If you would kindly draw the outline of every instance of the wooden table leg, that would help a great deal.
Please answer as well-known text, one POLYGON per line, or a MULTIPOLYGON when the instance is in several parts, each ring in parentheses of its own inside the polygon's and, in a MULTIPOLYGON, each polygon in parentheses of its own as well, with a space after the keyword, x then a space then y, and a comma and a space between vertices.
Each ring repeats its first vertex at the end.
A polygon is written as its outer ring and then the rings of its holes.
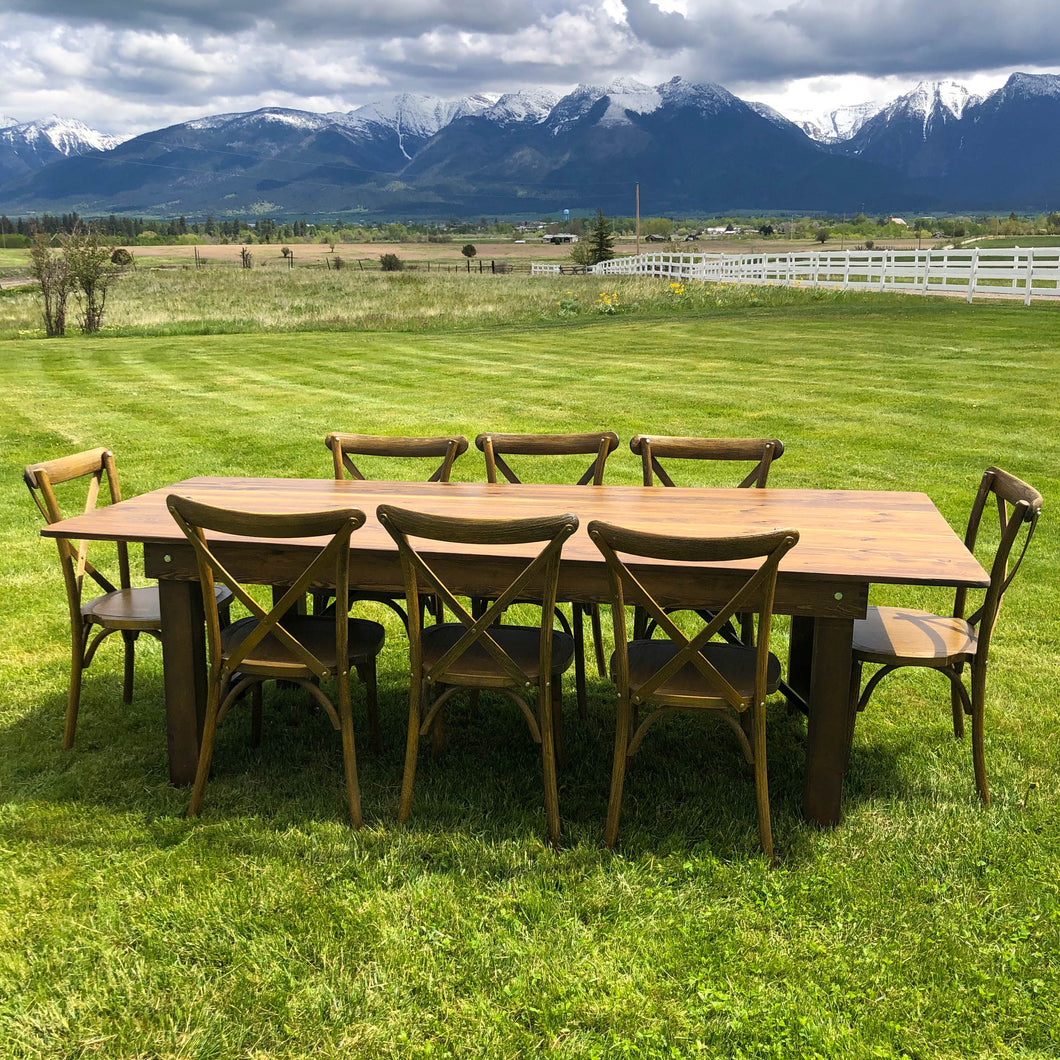
POLYGON ((789 699, 788 707, 806 714, 809 701, 812 670, 814 631, 814 618, 804 616, 792 616, 791 621, 788 659, 787 684, 799 699, 789 699))
POLYGON ((207 676, 203 602, 198 582, 161 578, 158 582, 162 625, 162 642, 170 779, 174 786, 190 785, 195 779, 207 694, 207 676))
POLYGON ((849 697, 853 620, 842 618, 815 618, 813 622, 814 629, 810 687, 805 784, 803 810, 807 820, 822 826, 834 826, 840 822, 843 779, 849 759, 853 730, 850 724, 849 697))

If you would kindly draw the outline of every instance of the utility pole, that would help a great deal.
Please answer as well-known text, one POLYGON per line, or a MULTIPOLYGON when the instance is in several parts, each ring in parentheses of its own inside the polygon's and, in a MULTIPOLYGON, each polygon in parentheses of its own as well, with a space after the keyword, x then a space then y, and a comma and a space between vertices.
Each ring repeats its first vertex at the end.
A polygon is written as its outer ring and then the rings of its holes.
POLYGON ((640 255, 640 216, 639 193, 639 181, 635 185, 635 219, 636 241, 636 255, 640 255))

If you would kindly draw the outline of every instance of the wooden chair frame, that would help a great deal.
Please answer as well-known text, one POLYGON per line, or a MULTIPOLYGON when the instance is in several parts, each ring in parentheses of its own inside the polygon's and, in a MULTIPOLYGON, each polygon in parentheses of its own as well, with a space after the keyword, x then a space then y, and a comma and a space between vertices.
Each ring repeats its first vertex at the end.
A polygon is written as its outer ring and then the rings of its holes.
POLYGON ((754 773, 760 840, 765 857, 773 859, 767 773, 765 700, 778 684, 768 681, 771 657, 769 650, 770 628, 778 566, 786 553, 799 541, 798 530, 779 529, 770 533, 721 538, 674 537, 642 532, 595 520, 588 525, 588 532, 607 562, 616 644, 611 673, 619 695, 611 789, 605 831, 606 845, 616 845, 623 786, 628 764, 649 730, 658 720, 678 710, 705 710, 715 712, 732 728, 754 773), (710 563, 762 560, 724 605, 713 613, 696 635, 690 638, 679 628, 645 583, 651 581, 650 568, 627 563, 622 556, 710 563), (643 654, 642 646, 657 643, 649 640, 627 641, 626 606, 643 609, 667 636, 675 650, 666 654, 665 662, 633 685, 630 653, 643 654), (739 612, 757 614, 757 633, 755 645, 710 643, 739 612), (738 691, 725 671, 727 661, 754 651, 754 682, 749 692, 738 691), (677 692, 666 684, 688 665, 698 674, 696 687, 677 692), (655 707, 638 725, 637 716, 641 705, 655 707))
POLYGON ((771 462, 783 456, 784 446, 780 439, 736 439, 641 435, 633 436, 630 442, 631 451, 642 458, 643 485, 654 486, 656 477, 664 486, 674 487, 675 483, 660 463, 658 458, 717 461, 754 461, 755 465, 739 484, 740 488, 766 488, 771 462))
POLYGON ((606 459, 619 446, 619 437, 613 432, 596 432, 573 434, 520 434, 483 432, 476 437, 475 443, 485 456, 488 483, 496 483, 498 469, 508 482, 518 484, 522 481, 510 467, 504 458, 510 455, 568 455, 593 454, 593 460, 577 481, 577 485, 602 484, 606 459))
POLYGON ((340 480, 347 476, 355 480, 365 480, 365 476, 352 460, 352 456, 374 456, 390 458, 440 458, 440 462, 427 480, 433 482, 449 482, 454 461, 468 449, 468 439, 462 436, 415 437, 368 435, 332 432, 325 437, 325 444, 333 455, 335 479, 340 480))
POLYGON ((410 711, 405 765, 399 817, 405 823, 410 815, 420 737, 432 729, 449 699, 459 691, 492 689, 506 694, 521 710, 535 742, 541 745, 546 815, 551 842, 559 842, 560 826, 556 772, 560 674, 553 674, 553 627, 551 617, 555 609, 562 547, 579 525, 574 514, 511 520, 469 519, 428 515, 384 504, 377 509, 378 519, 397 544, 406 589, 410 651, 410 711), (472 614, 454 594, 423 553, 412 544, 412 539, 477 545, 544 544, 506 588, 487 604, 482 614, 472 614), (543 608, 538 643, 536 678, 503 645, 505 631, 518 629, 498 625, 506 608, 527 596, 529 587, 543 608), (424 660, 424 632, 421 622, 420 596, 426 592, 438 597, 464 630, 444 653, 428 665, 424 660), (457 664, 475 645, 484 650, 494 665, 472 675, 459 671, 457 664), (530 708, 524 693, 537 686, 537 711, 530 708), (431 699, 433 689, 441 690, 431 699))
MULTIPOLYGON (((475 445, 484 454, 488 483, 498 483, 498 470, 509 483, 522 484, 521 480, 504 459, 507 455, 554 456, 593 454, 593 460, 575 485, 602 485, 607 457, 618 448, 620 441, 616 433, 607 431, 570 434, 519 434, 483 432, 476 437, 475 445)), ((576 692, 579 714, 585 716, 586 706, 584 634, 583 621, 585 615, 589 615, 598 672, 602 678, 606 673, 599 605, 576 605, 572 606, 572 622, 568 622, 561 610, 558 614, 566 631, 574 637, 576 646, 575 669, 576 692)))
MULTIPOLYGON (((73 747, 80 699, 83 672, 91 663, 102 641, 114 633, 121 633, 124 644, 123 702, 128 705, 132 700, 135 660, 135 644, 140 632, 160 639, 161 620, 157 588, 131 588, 128 548, 124 541, 117 544, 118 581, 116 586, 88 560, 88 541, 56 540, 65 585, 71 625, 71 672, 63 741, 64 750, 73 747), (103 590, 103 595, 86 600, 84 596, 86 575, 103 590)), ((113 454, 108 448, 100 447, 67 456, 27 466, 23 477, 31 496, 47 523, 56 523, 65 518, 53 487, 80 479, 89 479, 83 512, 94 511, 102 491, 113 504, 121 501, 121 492, 113 454)))
MULTIPOLYGON (((948 678, 951 690, 951 707, 954 735, 964 737, 964 715, 971 716, 973 763, 977 792, 984 805, 990 802, 984 750, 985 693, 989 647, 1005 594, 1022 563, 1039 520, 1043 501, 1038 490, 998 467, 989 467, 984 473, 967 523, 964 544, 973 555, 986 511, 993 497, 998 520, 999 542, 990 567, 990 581, 982 605, 965 618, 968 589, 961 587, 956 590, 951 626, 962 633, 968 649, 949 653, 944 649, 934 649, 931 654, 913 655, 885 649, 883 644, 858 647, 859 632, 867 627, 856 622, 851 683, 851 702, 855 714, 864 710, 881 679, 903 667, 923 667, 937 670, 948 678), (881 665, 858 695, 864 663, 881 665), (1009 561, 1022 533, 1023 539, 1016 562, 1009 568, 1009 561), (964 685, 963 673, 967 664, 970 674, 969 688, 964 685)), ((871 608, 865 622, 883 620, 890 614, 910 622, 929 621, 935 617, 923 612, 871 608)))
MULTIPOLYGON (((332 453, 335 479, 340 481, 347 477, 360 481, 366 481, 366 477, 353 461, 352 456, 368 456, 390 458, 433 458, 442 460, 426 481, 433 482, 449 482, 454 461, 468 449, 468 439, 462 435, 425 437, 367 435, 332 432, 325 437, 325 445, 332 453)), ((381 603, 399 616, 407 631, 408 616, 399 599, 387 593, 355 590, 350 593, 349 601, 351 605, 360 601, 381 603)), ((312 595, 314 613, 324 613, 331 596, 323 590, 315 590, 312 595)), ((425 598, 424 607, 433 608, 438 605, 432 598, 425 598)))
MULTIPOLYGON (((738 484, 736 488, 766 488, 771 464, 784 454, 784 444, 778 439, 744 439, 673 436, 659 436, 640 434, 630 440, 630 450, 641 457, 644 486, 655 486, 657 481, 666 487, 675 487, 675 483, 660 463, 658 458, 720 462, 754 462, 754 466, 738 484)), ((749 638, 749 621, 742 616, 735 616, 740 628, 739 634, 734 624, 727 625, 721 634, 732 643, 749 638)), ((653 627, 641 612, 635 620, 635 636, 649 636, 653 627)), ((702 609, 698 612, 704 620, 709 620, 711 612, 702 609)), ((796 702, 802 699, 785 686, 785 690, 796 702)))
POLYGON ((375 656, 382 644, 383 630, 377 623, 359 623, 363 633, 351 649, 347 601, 351 534, 365 522, 365 514, 354 508, 305 513, 265 514, 223 509, 174 494, 167 498, 167 507, 195 551, 205 606, 209 664, 207 708, 196 777, 188 811, 189 817, 198 814, 209 774, 216 729, 232 705, 251 687, 254 691, 254 742, 260 735, 261 684, 268 679, 281 680, 299 685, 325 710, 335 729, 341 731, 347 800, 353 826, 360 828, 362 820, 356 761, 350 685, 350 663, 355 664, 366 684, 370 724, 376 727, 376 697, 375 656), (329 538, 310 558, 302 574, 269 609, 259 604, 225 565, 214 549, 219 542, 208 539, 205 531, 258 538, 329 538), (244 637, 224 639, 215 602, 215 579, 227 586, 251 616, 230 627, 230 633, 247 624, 252 628, 244 637), (309 587, 322 582, 335 585, 337 604, 332 619, 302 617, 296 612, 309 587), (333 625, 334 665, 311 649, 303 640, 307 630, 333 625), (338 690, 338 710, 318 685, 333 676, 338 690), (270 640, 286 650, 269 656, 255 652, 270 640))

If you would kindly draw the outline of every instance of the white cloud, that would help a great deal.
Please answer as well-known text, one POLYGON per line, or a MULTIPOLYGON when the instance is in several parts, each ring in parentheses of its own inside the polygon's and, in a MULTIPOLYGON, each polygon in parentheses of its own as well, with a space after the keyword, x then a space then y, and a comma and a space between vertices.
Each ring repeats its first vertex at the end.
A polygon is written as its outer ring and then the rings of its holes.
POLYGON ((1015 68, 1031 72, 1055 69, 1060 50, 1060 21, 1055 16, 1055 0, 1025 0, 1014 8, 983 0, 670 0, 494 0, 478 5, 459 0, 130 0, 7 0, 0 15, 0 112, 26 120, 54 112, 78 118, 106 132, 133 133, 207 114, 272 105, 343 111, 402 90, 453 96, 480 91, 504 92, 537 85, 561 91, 579 82, 601 83, 621 74, 656 83, 676 75, 721 83, 745 98, 761 99, 783 110, 799 99, 834 104, 891 98, 920 79, 953 78, 978 91, 994 86, 1015 68))

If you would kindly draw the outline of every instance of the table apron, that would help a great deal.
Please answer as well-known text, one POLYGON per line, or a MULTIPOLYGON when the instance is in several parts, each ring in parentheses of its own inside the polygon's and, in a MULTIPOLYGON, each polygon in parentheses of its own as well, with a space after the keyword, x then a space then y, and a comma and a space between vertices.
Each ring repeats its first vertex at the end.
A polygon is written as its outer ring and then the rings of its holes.
MULTIPOLYGON (((788 574, 779 572, 774 609, 779 614, 854 619, 866 616, 868 584, 844 579, 788 574)), ((719 607, 728 601, 748 575, 745 571, 712 569, 693 571, 655 567, 651 570, 651 587, 657 601, 664 606, 686 606, 719 607)), ((283 585, 292 583, 305 571, 307 553, 259 543, 252 548, 215 543, 215 554, 235 578, 250 584, 283 585)), ((438 555, 429 560, 439 576, 455 593, 487 597, 499 595, 523 569, 526 561, 515 557, 489 557, 438 555)), ((350 568, 350 588, 374 592, 404 593, 400 564, 396 551, 354 551, 350 568)), ((606 603, 610 599, 607 575, 603 562, 562 561, 558 598, 567 602, 606 603)), ((159 579, 198 580, 198 571, 192 549, 184 543, 146 543, 144 550, 146 576, 159 579)), ((521 595, 532 599, 535 588, 531 583, 521 595)))

